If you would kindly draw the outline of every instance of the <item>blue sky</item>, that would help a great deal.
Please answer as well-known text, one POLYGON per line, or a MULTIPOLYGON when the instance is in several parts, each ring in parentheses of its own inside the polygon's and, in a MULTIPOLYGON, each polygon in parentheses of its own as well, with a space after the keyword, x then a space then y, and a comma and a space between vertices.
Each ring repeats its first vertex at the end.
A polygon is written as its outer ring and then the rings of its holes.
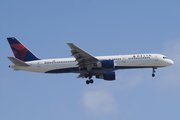
POLYGON ((41 119, 45 120, 54 119, 78 120, 80 119, 93 120, 105 119, 103 120, 115 119, 130 120, 135 119, 158 120, 160 119, 167 120, 171 119, 176 120, 180 120, 180 97, 179 93, 180 89, 180 73, 179 75, 180 59, 180 1, 176 0, 156 0, 146 1, 138 0, 134 1, 116 0, 111 1, 103 0, 97 0, 61 1, 55 0, 49 1, 45 0, 27 1, 19 0, 13 1, 5 0, 1 0, 0 5, 0 34, 1 43, 0 46, 1 59, 0 76, 0 119, 3 120, 37 120, 41 119), (6 58, 9 56, 14 56, 7 41, 6 37, 15 37, 20 41, 41 59, 50 58, 56 58, 71 57, 70 49, 66 43, 71 42, 75 44, 86 51, 95 56, 106 55, 128 54, 151 53, 158 53, 166 55, 176 63, 172 66, 158 69, 157 70, 155 79, 151 77, 152 69, 117 70, 117 80, 111 82, 97 79, 94 78, 94 84, 90 85, 85 84, 86 79, 77 79, 78 74, 44 74, 20 71, 14 71, 7 66, 13 64, 6 58))

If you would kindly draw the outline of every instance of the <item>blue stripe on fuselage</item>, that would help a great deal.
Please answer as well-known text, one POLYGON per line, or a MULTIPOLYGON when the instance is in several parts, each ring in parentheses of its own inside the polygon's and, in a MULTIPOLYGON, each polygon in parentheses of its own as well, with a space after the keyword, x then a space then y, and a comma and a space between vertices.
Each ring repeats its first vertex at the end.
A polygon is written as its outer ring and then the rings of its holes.
MULTIPOLYGON (((131 69, 135 68, 133 69, 144 68, 154 68, 151 66, 117 66, 113 69, 109 69, 95 68, 92 69, 91 72, 96 73, 96 72, 99 73, 107 72, 116 70, 121 69, 131 69)), ((52 70, 44 72, 47 73, 79 73, 83 71, 83 72, 87 72, 87 69, 86 68, 79 70, 79 68, 77 67, 73 67, 71 68, 57 69, 52 70)), ((161 67, 160 65, 159 67, 161 67)))
MULTIPOLYGON (((44 72, 47 73, 76 73, 87 72, 87 70, 88 69, 84 68, 80 70, 79 69, 78 67, 74 67, 70 68, 58 69, 56 69, 44 72)), ((100 68, 94 68, 90 71, 94 73, 99 72, 104 73, 102 72, 108 71, 110 70, 104 70, 100 68)))

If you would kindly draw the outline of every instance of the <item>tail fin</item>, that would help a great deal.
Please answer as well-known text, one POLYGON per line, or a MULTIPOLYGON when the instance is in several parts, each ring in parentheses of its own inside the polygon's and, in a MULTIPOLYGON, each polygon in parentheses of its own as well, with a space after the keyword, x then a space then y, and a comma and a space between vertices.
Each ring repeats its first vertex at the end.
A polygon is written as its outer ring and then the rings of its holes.
POLYGON ((7 38, 8 41, 13 52, 15 57, 20 60, 25 62, 28 61, 39 60, 39 58, 38 58, 30 51, 22 44, 14 37, 10 37, 12 38, 7 38))

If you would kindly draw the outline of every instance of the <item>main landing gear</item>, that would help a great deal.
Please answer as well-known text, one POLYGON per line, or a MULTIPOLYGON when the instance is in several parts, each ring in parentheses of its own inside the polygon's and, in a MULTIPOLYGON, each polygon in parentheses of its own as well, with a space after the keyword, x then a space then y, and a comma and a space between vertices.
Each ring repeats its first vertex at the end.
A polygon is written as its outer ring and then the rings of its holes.
POLYGON ((87 80, 86 83, 87 84, 91 83, 91 85, 94 81, 91 79, 89 80, 87 80))
POLYGON ((153 70, 152 77, 155 77, 155 73, 156 71, 154 70, 158 68, 154 67, 153 66, 153 70))
POLYGON ((92 74, 90 73, 86 75, 86 78, 89 77, 89 80, 86 81, 86 84, 92 83, 91 84, 94 82, 92 78, 91 80, 92 76, 92 74))

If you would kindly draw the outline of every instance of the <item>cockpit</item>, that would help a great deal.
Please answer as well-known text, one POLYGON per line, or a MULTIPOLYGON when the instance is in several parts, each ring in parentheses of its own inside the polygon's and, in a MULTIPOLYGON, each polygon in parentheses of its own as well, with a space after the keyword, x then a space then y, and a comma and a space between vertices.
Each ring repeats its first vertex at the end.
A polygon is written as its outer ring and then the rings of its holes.
POLYGON ((165 55, 163 58, 164 59, 168 59, 165 55))

